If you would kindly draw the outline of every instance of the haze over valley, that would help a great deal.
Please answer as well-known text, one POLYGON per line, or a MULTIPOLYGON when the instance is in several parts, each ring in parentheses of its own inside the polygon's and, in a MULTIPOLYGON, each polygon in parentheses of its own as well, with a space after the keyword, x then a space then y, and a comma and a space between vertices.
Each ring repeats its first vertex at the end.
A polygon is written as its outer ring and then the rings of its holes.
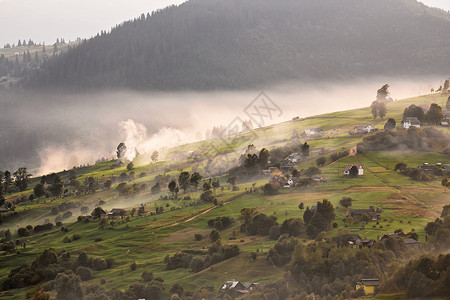
POLYGON ((110 1, 0 0, 0 109, 0 299, 61 300, 214 300, 447 299, 450 291, 450 5, 444 0, 230 0, 110 1))

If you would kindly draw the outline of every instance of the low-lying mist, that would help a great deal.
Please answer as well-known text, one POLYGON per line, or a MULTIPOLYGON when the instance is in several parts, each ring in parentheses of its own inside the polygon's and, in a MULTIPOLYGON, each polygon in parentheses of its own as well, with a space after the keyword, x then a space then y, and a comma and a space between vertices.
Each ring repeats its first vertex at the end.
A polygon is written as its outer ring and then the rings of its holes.
MULTIPOLYGON (((137 152, 143 153, 205 139, 207 130, 220 125, 226 126, 238 116, 242 121, 251 119, 243 110, 259 95, 260 89, 251 91, 183 92, 165 93, 124 91, 102 92, 91 94, 23 93, 19 95, 3 96, 0 100, 0 170, 14 170, 20 166, 27 166, 35 176, 70 168, 75 165, 90 164, 101 158, 113 158, 118 144, 123 141, 127 146, 126 158, 132 159, 137 152)), ((352 82, 304 84, 296 83, 275 86, 264 89, 267 95, 283 112, 264 118, 266 125, 289 120, 296 116, 303 117, 336 111, 369 106, 375 98, 377 89, 388 82, 392 98, 399 99, 428 93, 432 87, 436 88, 442 83, 439 78, 420 79, 407 81, 382 78, 352 82)))

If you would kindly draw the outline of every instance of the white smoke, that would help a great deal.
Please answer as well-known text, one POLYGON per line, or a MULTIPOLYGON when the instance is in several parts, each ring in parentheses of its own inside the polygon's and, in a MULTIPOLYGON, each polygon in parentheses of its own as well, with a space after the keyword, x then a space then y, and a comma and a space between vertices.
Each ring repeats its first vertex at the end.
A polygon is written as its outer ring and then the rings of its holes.
POLYGON ((142 124, 130 119, 126 120, 128 121, 122 121, 118 124, 121 128, 121 133, 124 140, 124 143, 127 148, 123 158, 132 161, 138 154, 143 154, 164 148, 169 148, 192 142, 201 139, 201 135, 192 133, 188 130, 182 130, 170 127, 163 127, 156 133, 147 138, 147 128, 142 124))
POLYGON ((77 147, 70 148, 61 146, 62 147, 48 147, 41 151, 40 154, 41 165, 37 171, 32 171, 32 175, 39 176, 49 174, 49 173, 72 169, 73 167, 77 167, 81 165, 88 164, 93 164, 97 160, 102 157, 101 152, 96 152, 92 150, 83 148, 77 147))
POLYGON ((147 136, 147 130, 145 126, 139 123, 137 123, 130 119, 126 120, 128 121, 123 121, 118 124, 121 128, 121 134, 124 139, 124 142, 127 148, 123 156, 126 160, 132 161, 135 157, 137 153, 139 146, 146 140, 147 136))

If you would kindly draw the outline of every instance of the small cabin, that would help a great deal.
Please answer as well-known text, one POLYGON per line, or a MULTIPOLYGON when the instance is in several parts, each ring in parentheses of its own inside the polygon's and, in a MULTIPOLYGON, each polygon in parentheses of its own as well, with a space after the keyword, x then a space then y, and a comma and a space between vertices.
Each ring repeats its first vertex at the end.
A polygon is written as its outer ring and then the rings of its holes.
POLYGON ((358 170, 358 176, 362 176, 364 173, 364 169, 362 165, 347 165, 344 170, 344 175, 350 175, 350 171, 353 166, 356 166, 358 170))
POLYGON ((365 295, 374 295, 376 292, 376 288, 381 285, 379 279, 361 279, 360 281, 356 283, 356 290, 360 289, 361 287, 364 291, 365 295))
POLYGON ((408 117, 403 123, 403 127, 407 129, 410 129, 408 128, 413 127, 420 128, 421 124, 417 117, 408 117))

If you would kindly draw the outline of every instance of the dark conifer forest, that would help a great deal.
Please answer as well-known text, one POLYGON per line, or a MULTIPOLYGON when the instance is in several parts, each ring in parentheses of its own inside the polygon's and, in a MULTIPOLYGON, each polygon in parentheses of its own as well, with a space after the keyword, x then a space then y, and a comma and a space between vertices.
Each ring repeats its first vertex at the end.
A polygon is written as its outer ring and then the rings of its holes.
POLYGON ((191 0, 179 6, 169 7, 120 24, 109 32, 104 31, 52 59, 46 60, 40 68, 35 68, 25 72, 23 84, 28 87, 39 88, 58 87, 62 89, 121 88, 167 90, 194 89, 198 90, 255 88, 263 85, 295 80, 309 81, 350 79, 374 75, 390 76, 439 74, 448 71, 450 47, 450 15, 442 10, 429 8, 415 1, 385 0, 294 0, 191 0))

